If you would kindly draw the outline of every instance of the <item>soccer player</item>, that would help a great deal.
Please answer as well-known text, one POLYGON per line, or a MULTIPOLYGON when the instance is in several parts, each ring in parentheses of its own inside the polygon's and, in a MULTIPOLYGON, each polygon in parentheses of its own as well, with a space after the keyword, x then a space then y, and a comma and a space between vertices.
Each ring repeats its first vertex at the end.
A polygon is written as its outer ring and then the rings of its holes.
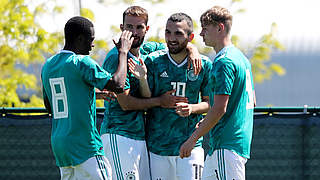
MULTIPOLYGON (((147 82, 146 76, 139 81, 131 72, 128 72, 124 92, 117 95, 116 101, 109 102, 105 101, 105 108, 104 119, 100 129, 103 145, 106 152, 106 156, 111 163, 114 179, 141 179, 145 180, 150 178, 148 157, 145 140, 145 129, 144 110, 151 107, 158 106, 168 107, 169 106, 174 106, 176 102, 186 101, 186 98, 174 96, 170 95, 171 91, 164 94, 160 97, 149 99, 142 98, 139 91, 140 87, 143 88, 147 82)), ((157 50, 166 48, 164 44, 149 42, 144 43, 144 38, 149 28, 148 24, 148 14, 146 10, 139 6, 131 6, 126 9, 123 14, 123 24, 119 25, 122 31, 127 30, 131 32, 134 39, 132 46, 128 54, 128 59, 130 58, 137 63, 142 63, 149 54, 157 50)), ((102 67, 109 72, 114 73, 118 63, 118 52, 115 47, 107 55, 102 67)), ((189 52, 192 54, 196 53, 191 46, 189 52)), ((193 66, 201 64, 201 62, 194 61, 193 66)))
POLYGON ((181 157, 189 157, 194 145, 198 139, 210 131, 210 146, 209 155, 206 159, 203 174, 203 179, 207 180, 224 179, 232 180, 230 179, 245 180, 245 164, 250 157, 250 147, 252 138, 253 122, 253 109, 255 104, 255 100, 252 77, 251 64, 242 52, 231 43, 230 37, 230 33, 232 22, 232 16, 226 8, 215 6, 203 13, 200 19, 202 28, 201 35, 206 45, 213 47, 217 54, 213 63, 212 81, 213 79, 214 104, 198 127, 189 138, 181 147, 180 152, 181 157))
POLYGON ((201 145, 203 140, 197 141, 191 154, 191 157, 183 159, 179 157, 179 149, 181 145, 191 134, 194 130, 196 125, 202 117, 201 114, 209 110, 209 94, 210 90, 209 83, 209 72, 211 71, 212 63, 207 57, 202 56, 202 70, 197 76, 192 69, 188 69, 187 66, 188 53, 186 48, 188 43, 191 42, 194 36, 192 19, 187 15, 183 13, 177 13, 170 16, 167 21, 165 32, 165 38, 168 49, 168 51, 157 52, 153 53, 146 59, 145 63, 148 69, 148 81, 152 97, 157 97, 168 91, 173 90, 174 95, 187 98, 189 103, 181 102, 176 104, 176 109, 159 107, 155 107, 149 110, 147 115, 148 127, 147 145, 150 152, 150 167, 153 180, 161 179, 165 180, 169 179, 188 180, 192 180, 201 179, 201 173, 203 168, 204 152, 201 145))
POLYGON ((96 109, 95 86, 101 90, 105 89, 117 93, 123 92, 124 83, 127 70, 127 54, 133 41, 131 37, 132 33, 128 31, 123 32, 117 46, 119 49, 119 64, 116 72, 113 76, 109 73, 101 68, 95 61, 88 56, 90 51, 94 46, 93 42, 94 38, 94 27, 91 21, 83 17, 77 16, 68 20, 64 27, 65 39, 65 46, 59 53, 49 58, 43 66, 41 74, 43 86, 43 96, 46 109, 53 115, 52 124, 51 143, 57 166, 60 168, 61 180, 69 179, 104 180, 111 178, 111 168, 107 160, 104 156, 103 146, 98 132, 96 128, 96 109))

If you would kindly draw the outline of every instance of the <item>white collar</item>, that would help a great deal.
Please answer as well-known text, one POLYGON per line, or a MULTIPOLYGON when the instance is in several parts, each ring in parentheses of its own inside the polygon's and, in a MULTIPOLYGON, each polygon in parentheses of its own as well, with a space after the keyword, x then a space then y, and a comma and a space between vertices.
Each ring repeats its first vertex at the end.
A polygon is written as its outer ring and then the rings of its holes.
POLYGON ((169 59, 175 66, 180 67, 181 67, 187 63, 187 61, 188 57, 187 57, 179 64, 176 63, 170 55, 169 51, 167 51, 167 54, 169 59))
POLYGON ((223 48, 216 54, 215 58, 226 52, 227 49, 234 46, 233 44, 226 46, 223 48))
POLYGON ((60 53, 68 53, 75 54, 73 51, 67 50, 60 50, 59 54, 60 53))

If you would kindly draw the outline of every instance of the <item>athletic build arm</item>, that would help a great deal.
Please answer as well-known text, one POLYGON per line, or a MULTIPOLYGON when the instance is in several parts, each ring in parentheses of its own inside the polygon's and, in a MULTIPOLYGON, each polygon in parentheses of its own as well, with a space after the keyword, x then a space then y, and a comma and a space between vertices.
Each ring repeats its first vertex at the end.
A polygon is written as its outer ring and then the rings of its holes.
POLYGON ((170 95, 175 91, 173 90, 169 91, 158 97, 150 98, 137 98, 130 95, 129 94, 129 89, 122 93, 121 93, 117 95, 117 99, 123 111, 130 110, 142 110, 150 108, 159 106, 165 108, 175 108, 175 104, 178 102, 187 102, 187 98, 183 97, 181 97, 170 95))
POLYGON ((188 55, 188 70, 190 67, 192 63, 193 70, 194 68, 194 72, 197 76, 199 74, 202 68, 202 60, 200 54, 198 50, 192 43, 188 42, 186 49, 187 49, 188 55))
POLYGON ((228 102, 229 98, 229 95, 215 95, 214 98, 214 104, 212 108, 209 111, 206 116, 201 122, 198 127, 188 139, 180 148, 180 157, 182 158, 191 156, 191 152, 196 143, 199 138, 203 136, 211 130, 218 122, 221 118, 226 112, 228 102))
POLYGON ((131 57, 128 62, 129 69, 132 74, 138 79, 139 79, 139 90, 142 97, 150 98, 151 97, 151 93, 149 85, 147 79, 147 68, 142 59, 139 59, 139 61, 141 65, 138 65, 131 57))
POLYGON ((134 38, 131 35, 133 34, 129 31, 124 30, 121 35, 120 39, 119 40, 117 44, 114 40, 114 42, 115 44, 118 49, 119 55, 119 63, 117 71, 115 72, 113 76, 108 82, 104 88, 104 89, 117 93, 122 93, 124 90, 124 86, 125 80, 127 73, 127 54, 130 49, 134 38))
POLYGON ((192 114, 202 114, 208 112, 209 108, 210 108, 209 101, 209 96, 203 96, 201 102, 196 104, 177 104, 176 109, 176 113, 181 116, 184 117, 190 116, 192 114))

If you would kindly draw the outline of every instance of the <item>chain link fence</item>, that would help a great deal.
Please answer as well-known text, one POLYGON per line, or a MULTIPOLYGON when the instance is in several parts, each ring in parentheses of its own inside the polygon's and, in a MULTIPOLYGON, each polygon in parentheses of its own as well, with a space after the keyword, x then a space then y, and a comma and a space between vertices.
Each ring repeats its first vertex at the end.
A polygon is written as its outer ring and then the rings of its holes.
MULTIPOLYGON (((256 114, 254 120, 254 130, 251 155, 251 159, 246 163, 246 180, 280 180, 284 179, 297 180, 316 180, 320 179, 320 116, 318 112, 309 113, 301 113, 291 109, 290 113, 256 114)), ((49 115, 29 115, 13 114, 2 109, 0 113, 0 179, 9 180, 15 180, 19 179, 30 180, 55 180, 60 179, 59 170, 55 163, 50 144, 51 122, 49 115)), ((98 121, 101 122, 103 118, 102 109, 98 115, 98 121)), ((30 113, 35 111, 25 109, 24 113, 30 113)), ((41 112, 46 112, 42 109, 41 112)))

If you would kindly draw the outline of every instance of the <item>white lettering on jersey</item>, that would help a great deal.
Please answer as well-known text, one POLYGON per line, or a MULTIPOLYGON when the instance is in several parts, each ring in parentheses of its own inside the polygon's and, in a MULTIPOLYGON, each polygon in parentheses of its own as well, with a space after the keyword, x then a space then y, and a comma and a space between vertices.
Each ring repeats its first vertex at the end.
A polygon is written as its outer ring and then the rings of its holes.
POLYGON ((64 81, 64 77, 59 77, 61 78, 51 78, 49 79, 52 95, 52 104, 54 120, 55 119, 67 118, 68 116, 68 104, 66 94, 65 84, 64 81))
POLYGON ((185 95, 186 83, 184 82, 171 82, 171 84, 176 91, 172 95, 183 97, 185 97, 185 95))

